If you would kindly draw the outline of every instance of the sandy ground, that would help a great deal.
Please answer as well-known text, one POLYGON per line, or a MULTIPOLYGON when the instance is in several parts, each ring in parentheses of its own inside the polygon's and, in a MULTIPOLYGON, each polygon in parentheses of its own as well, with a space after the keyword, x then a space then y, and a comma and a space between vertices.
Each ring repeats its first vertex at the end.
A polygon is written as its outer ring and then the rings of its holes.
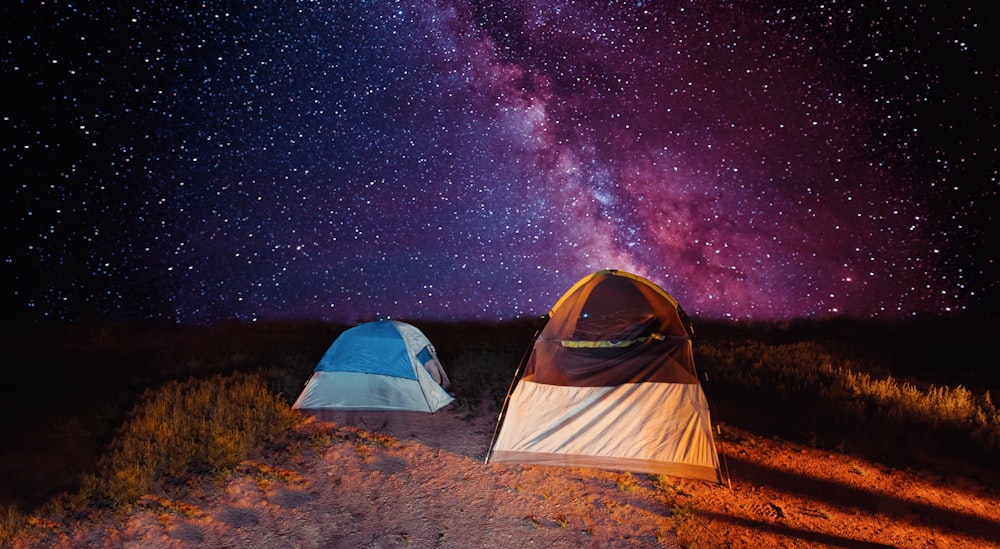
POLYGON ((973 482, 891 469, 844 455, 736 432, 725 432, 716 440, 731 478, 731 487, 674 478, 606 471, 483 463, 495 426, 495 416, 485 413, 468 418, 446 409, 436 414, 357 412, 314 419, 301 427, 281 447, 263 451, 226 478, 195 480, 185 486, 160 486, 128 513, 95 512, 89 517, 55 521, 41 520, 15 542, 15 547, 258 548, 331 548, 436 547, 445 548, 600 547, 858 547, 943 548, 1000 547, 1000 496, 973 482))

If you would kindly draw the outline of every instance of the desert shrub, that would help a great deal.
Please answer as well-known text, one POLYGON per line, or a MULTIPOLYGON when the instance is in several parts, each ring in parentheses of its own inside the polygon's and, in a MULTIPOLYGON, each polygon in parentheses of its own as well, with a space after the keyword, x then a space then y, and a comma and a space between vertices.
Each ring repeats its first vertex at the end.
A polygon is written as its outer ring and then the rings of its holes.
POLYGON ((938 433, 950 442, 962 444, 968 449, 978 450, 985 456, 1000 454, 1000 412, 993 404, 988 391, 979 396, 960 385, 953 387, 932 385, 923 390, 912 383, 901 382, 890 376, 885 378, 874 378, 865 372, 841 371, 838 379, 844 391, 850 393, 858 400, 865 403, 873 416, 891 425, 901 427, 908 437, 918 433, 938 433))
POLYGON ((15 505, 8 505, 0 510, 0 546, 6 546, 15 535, 24 529, 27 523, 27 518, 19 510, 15 505))
POLYGON ((918 387, 915 383, 901 382, 889 375, 872 375, 885 369, 850 356, 829 352, 816 341, 780 343, 750 340, 723 339, 706 343, 703 339, 696 349, 696 361, 701 369, 711 374, 707 390, 724 392, 728 398, 753 407, 772 423, 829 446, 866 447, 884 455, 895 453, 900 456, 917 449, 938 448, 955 449, 955 444, 983 459, 1000 451, 1000 415, 987 393, 977 396, 961 385, 918 387))
POLYGON ((193 379, 183 382, 172 381, 157 389, 146 392, 117 435, 99 464, 100 473, 88 487, 91 497, 116 506, 128 505, 147 492, 155 481, 181 478, 185 475, 230 470, 246 458, 255 447, 278 440, 293 427, 299 415, 269 389, 260 375, 235 373, 230 375, 218 375, 205 379, 193 379))
POLYGON ((626 472, 615 475, 614 480, 617 488, 621 491, 633 491, 638 485, 638 480, 631 472, 626 472))
POLYGON ((107 474, 105 488, 107 498, 118 504, 122 504, 134 502, 147 492, 155 477, 155 469, 146 465, 125 460, 117 460, 111 466, 107 474))
POLYGON ((683 503, 678 503, 671 506, 670 515, 672 517, 679 521, 685 521, 694 517, 693 505, 693 501, 689 500, 683 503))

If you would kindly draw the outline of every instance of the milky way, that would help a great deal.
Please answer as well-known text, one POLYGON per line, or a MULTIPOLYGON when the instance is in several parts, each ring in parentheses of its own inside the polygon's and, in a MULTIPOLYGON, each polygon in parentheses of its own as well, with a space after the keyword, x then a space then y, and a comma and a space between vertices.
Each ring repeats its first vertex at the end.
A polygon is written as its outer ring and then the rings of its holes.
POLYGON ((184 322, 293 318, 351 321, 374 318, 499 319, 543 314, 577 280, 598 269, 617 268, 645 276, 675 296, 691 315, 714 318, 888 317, 973 310, 989 305, 997 288, 992 224, 997 208, 997 65, 988 51, 997 22, 997 7, 931 7, 895 2, 830 2, 805 9, 741 3, 375 1, 367 2, 278 2, 126 7, 113 3, 17 3, 0 8, 5 28, 3 128, 3 243, 8 317, 65 321, 154 319, 184 322))

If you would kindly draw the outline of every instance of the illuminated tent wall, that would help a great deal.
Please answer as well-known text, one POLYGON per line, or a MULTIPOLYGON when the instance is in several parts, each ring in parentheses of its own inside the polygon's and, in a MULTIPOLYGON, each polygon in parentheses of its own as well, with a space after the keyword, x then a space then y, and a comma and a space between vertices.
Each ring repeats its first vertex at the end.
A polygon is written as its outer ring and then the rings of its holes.
POLYGON ((486 461, 597 468, 662 474, 722 483, 720 464, 712 436, 708 403, 695 371, 687 317, 672 297, 645 278, 621 271, 605 270, 586 276, 563 295, 550 311, 548 322, 539 333, 500 419, 498 434, 486 461))
POLYGON ((396 410, 434 412, 455 400, 445 390, 449 385, 449 381, 430 342, 420 330, 409 324, 397 321, 377 321, 358 325, 343 332, 322 357, 293 407, 306 410, 396 410))

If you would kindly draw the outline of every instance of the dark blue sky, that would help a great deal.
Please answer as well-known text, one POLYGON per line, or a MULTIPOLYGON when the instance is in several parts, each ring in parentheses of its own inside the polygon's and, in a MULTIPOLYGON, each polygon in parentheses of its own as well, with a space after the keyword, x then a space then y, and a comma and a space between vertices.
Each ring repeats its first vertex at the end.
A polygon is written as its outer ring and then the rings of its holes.
POLYGON ((596 269, 617 268, 643 275, 673 294, 691 315, 716 318, 779 319, 836 315, 889 318, 986 308, 996 297, 993 221, 997 211, 997 62, 987 51, 994 39, 998 10, 980 3, 919 6, 896 2, 828 2, 805 9, 767 3, 605 2, 229 2, 205 7, 121 6, 117 3, 8 3, 1 8, 6 45, 0 61, 8 98, 3 104, 3 274, 8 283, 7 318, 60 321, 162 319, 187 323, 229 319, 314 318, 347 321, 374 318, 493 319, 541 315, 575 282, 596 269))

